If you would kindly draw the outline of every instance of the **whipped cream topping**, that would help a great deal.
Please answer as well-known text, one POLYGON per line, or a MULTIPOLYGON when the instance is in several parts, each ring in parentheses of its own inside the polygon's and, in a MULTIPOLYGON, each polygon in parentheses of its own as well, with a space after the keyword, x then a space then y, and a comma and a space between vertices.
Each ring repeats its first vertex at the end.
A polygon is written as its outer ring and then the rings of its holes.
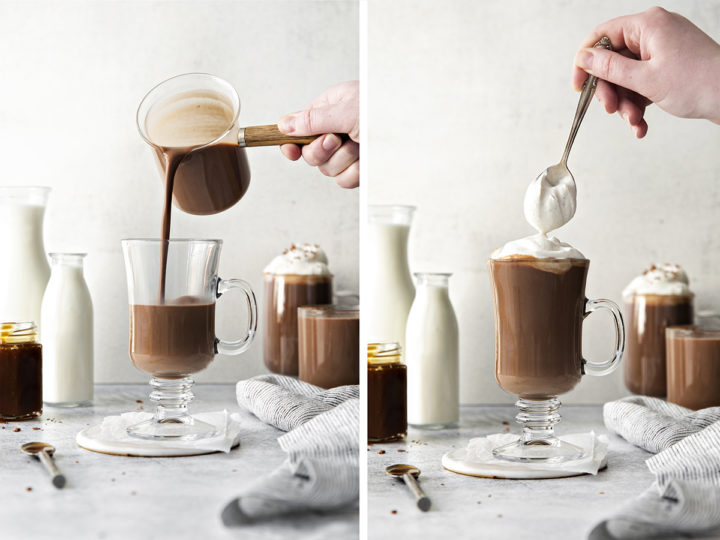
POLYGON ((678 265, 666 263, 664 264, 654 264, 643 272, 644 273, 632 280, 628 286, 624 289, 622 294, 624 299, 632 298, 633 295, 640 294, 672 295, 685 296, 692 294, 689 287, 689 280, 685 271, 678 265))
POLYGON ((535 179, 527 188, 524 199, 524 212, 526 220, 540 233, 547 233, 564 225, 574 216, 576 209, 576 186, 571 176, 566 176, 556 179, 551 175, 547 175, 547 169, 535 179))
POLYGON ((570 245, 561 241, 557 238, 553 236, 547 236, 542 233, 508 242, 501 248, 497 249, 492 253, 491 258, 496 259, 514 258, 519 256, 532 257, 540 259, 546 258, 561 259, 585 259, 584 255, 579 251, 570 245))
POLYGON ((186 147, 204 145, 223 135, 233 122, 234 118, 234 113, 232 104, 228 102, 226 97, 210 91, 199 91, 180 94, 157 104, 149 111, 146 121, 146 127, 149 138, 157 145, 163 147, 186 147))
POLYGON ((331 275, 328 265, 328 260, 324 251, 316 244, 294 244, 282 254, 277 256, 268 264, 264 270, 265 273, 280 275, 331 275))

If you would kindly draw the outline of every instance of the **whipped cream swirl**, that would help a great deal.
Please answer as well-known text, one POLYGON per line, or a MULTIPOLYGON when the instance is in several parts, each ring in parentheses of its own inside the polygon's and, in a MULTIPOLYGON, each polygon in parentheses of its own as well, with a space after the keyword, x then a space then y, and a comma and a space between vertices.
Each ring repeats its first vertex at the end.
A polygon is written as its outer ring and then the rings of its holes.
POLYGON ((304 244, 294 244, 282 254, 275 257, 264 269, 265 273, 280 275, 331 275, 328 265, 328 260, 324 251, 316 244, 302 243, 304 244))
POLYGON ((679 265, 666 263, 664 264, 654 264, 643 272, 643 273, 632 280, 628 286, 624 289, 622 294, 624 299, 629 299, 636 294, 645 295, 645 294, 686 296, 692 294, 689 287, 689 280, 687 274, 679 265))

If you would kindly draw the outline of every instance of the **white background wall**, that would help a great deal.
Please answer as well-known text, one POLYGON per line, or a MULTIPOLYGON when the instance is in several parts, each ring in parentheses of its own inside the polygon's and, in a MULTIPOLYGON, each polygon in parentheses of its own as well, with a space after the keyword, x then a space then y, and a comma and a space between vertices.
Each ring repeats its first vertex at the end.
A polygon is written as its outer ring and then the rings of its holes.
MULTIPOLYGON (((358 77, 358 11, 357 2, 276 0, 179 2, 85 0, 69 2, 0 2, 0 185, 47 185, 53 188, 46 219, 46 251, 87 251, 86 275, 95 305, 96 357, 96 382, 146 381, 148 376, 134 369, 128 356, 128 316, 126 282, 119 239, 127 237, 156 237, 161 233, 162 185, 149 149, 135 130, 135 111, 142 97, 154 84, 179 73, 198 71, 214 73, 230 81, 241 95, 243 125, 274 123, 282 114, 302 108, 330 85, 358 77)), ((202 217, 173 212, 173 237, 221 238, 225 241, 220 266, 221 277, 242 277, 252 283, 262 308, 262 268, 292 242, 317 242, 326 249, 339 288, 358 289, 358 192, 342 190, 311 167, 284 159, 278 148, 248 149, 253 178, 247 195, 233 208, 218 216, 202 217)), ((262 329, 251 350, 240 357, 219 358, 196 380, 208 382, 230 382, 262 372, 262 329)), ((229 335, 241 320, 232 313, 242 300, 229 294, 220 301, 219 335, 229 335)))
MULTIPOLYGON (((560 159, 579 96, 570 87, 571 66, 577 46, 596 25, 610 18, 647 9, 653 2, 636 0, 542 1, 531 0, 499 1, 452 0, 445 2, 398 0, 391 2, 371 0, 369 8, 369 152, 365 152, 370 202, 414 204, 419 206, 410 242, 411 270, 452 271, 451 296, 460 324, 462 402, 512 402, 495 382, 492 307, 486 261, 492 250, 506 242, 532 233, 521 212, 525 187, 540 171, 560 159)), ((705 121, 676 119, 651 106, 648 112, 649 134, 639 142, 617 115, 611 117, 594 101, 585 119, 568 162, 578 184, 578 209, 574 220, 556 234, 578 248, 592 261, 586 290, 589 297, 605 297, 621 302, 620 290, 650 262, 678 262, 687 268, 696 297, 696 307, 720 309, 720 132, 720 127, 705 121)), ((598 402, 626 395, 621 370, 605 378, 585 378, 564 402, 598 402)), ((683 14, 720 41, 720 2, 666 1, 663 7, 683 14)), ((584 353, 590 360, 610 354, 611 329, 609 319, 596 314, 584 324, 584 353)))

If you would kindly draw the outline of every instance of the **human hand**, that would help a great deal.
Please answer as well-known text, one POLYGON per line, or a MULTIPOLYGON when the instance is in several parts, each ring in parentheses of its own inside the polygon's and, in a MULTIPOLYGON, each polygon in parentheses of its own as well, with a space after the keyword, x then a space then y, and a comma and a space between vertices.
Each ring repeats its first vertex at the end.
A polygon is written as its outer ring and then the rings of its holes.
POLYGON ((681 15, 669 12, 659 7, 653 7, 641 13, 617 18, 601 24, 589 34, 576 54, 572 77, 573 88, 580 90, 589 73, 599 78, 595 95, 609 114, 617 113, 625 119, 639 138, 645 137, 648 127, 643 115, 647 106, 653 102, 670 114, 686 118, 704 118, 720 124, 720 45, 681 15), (610 37, 615 52, 591 48, 604 35, 610 37))
POLYGON ((278 123, 279 130, 286 134, 299 136, 320 135, 315 141, 302 147, 294 144, 281 145, 281 150, 288 159, 295 161, 302 156, 309 165, 316 166, 324 176, 333 177, 338 185, 345 188, 356 188, 359 184, 359 81, 348 81, 332 87, 326 91, 303 110, 282 117, 278 123), (349 140, 344 141, 336 134, 348 134, 349 140))

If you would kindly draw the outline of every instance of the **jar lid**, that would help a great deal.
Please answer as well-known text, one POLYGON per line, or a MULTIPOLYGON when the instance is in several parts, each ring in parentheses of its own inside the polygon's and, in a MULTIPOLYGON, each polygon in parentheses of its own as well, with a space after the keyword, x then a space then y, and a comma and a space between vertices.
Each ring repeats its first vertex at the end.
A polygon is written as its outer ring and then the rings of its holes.
POLYGON ((401 346, 396 342, 387 342, 385 343, 372 343, 367 345, 367 356, 368 364, 376 365, 385 364, 400 363, 401 353, 401 346))
POLYGON ((0 323, 0 345, 5 344, 30 343, 35 342, 37 337, 37 326, 32 322, 6 322, 4 323, 0 323))

